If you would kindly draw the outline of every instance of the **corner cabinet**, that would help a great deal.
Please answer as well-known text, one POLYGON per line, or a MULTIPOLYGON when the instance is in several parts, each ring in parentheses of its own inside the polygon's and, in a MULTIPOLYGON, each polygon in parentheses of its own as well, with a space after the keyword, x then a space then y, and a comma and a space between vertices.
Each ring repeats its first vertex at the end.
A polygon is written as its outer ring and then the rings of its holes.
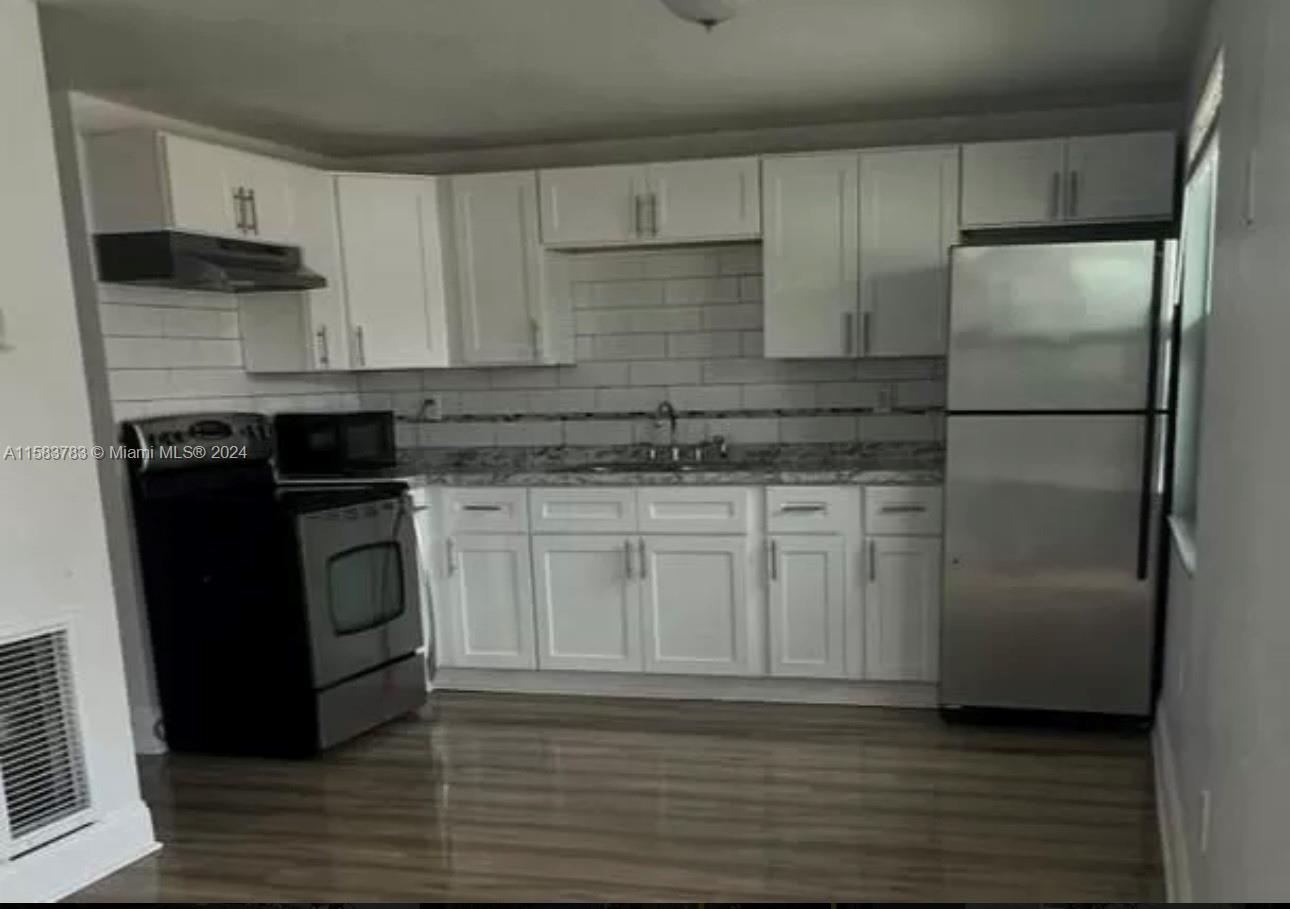
POLYGON ((857 153, 776 156, 763 159, 765 356, 792 358, 944 355, 948 297, 948 250, 958 239, 958 149, 954 147, 875 150, 857 153))
POLYGON ((542 241, 545 246, 567 248, 662 244, 757 239, 761 233, 760 187, 756 157, 725 159, 712 159, 651 164, 548 169, 540 171, 542 241))
POLYGON ((1134 133, 1041 140, 980 143, 962 147, 962 222, 964 229, 1135 221, 1168 221, 1174 216, 1176 152, 1176 139, 1171 132, 1134 133))
POLYGON ((449 366, 449 331, 447 317, 447 293, 442 248, 442 217, 439 186, 437 178, 347 174, 335 177, 343 278, 350 333, 351 366, 362 370, 449 366))

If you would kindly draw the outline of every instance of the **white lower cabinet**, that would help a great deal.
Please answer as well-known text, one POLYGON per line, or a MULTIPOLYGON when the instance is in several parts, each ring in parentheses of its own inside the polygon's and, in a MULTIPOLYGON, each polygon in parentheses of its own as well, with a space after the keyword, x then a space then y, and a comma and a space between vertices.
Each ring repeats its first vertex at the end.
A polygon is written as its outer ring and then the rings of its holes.
POLYGON ((538 636, 538 667, 545 669, 617 671, 642 671, 644 667, 641 644, 640 589, 636 581, 637 565, 636 539, 619 535, 584 535, 540 534, 532 536, 532 549, 538 636))
POLYGON ((843 678, 846 674, 845 633, 848 538, 841 534, 821 535, 778 535, 769 537, 767 549, 768 564, 770 669, 771 675, 797 677, 843 678))
POLYGON ((870 536, 866 543, 864 603, 865 678, 879 681, 934 682, 938 677, 941 558, 942 542, 939 537, 870 536))
POLYGON ((740 675, 751 673, 752 661, 748 638, 747 578, 748 572, 747 538, 743 536, 660 535, 642 537, 640 567, 643 589, 643 629, 646 671, 668 673, 740 675))
POLYGON ((445 582, 439 590, 447 602, 439 604, 446 639, 440 653, 443 665, 459 667, 527 669, 537 669, 534 627, 533 589, 529 540, 527 533, 509 534, 459 534, 445 538, 445 582))

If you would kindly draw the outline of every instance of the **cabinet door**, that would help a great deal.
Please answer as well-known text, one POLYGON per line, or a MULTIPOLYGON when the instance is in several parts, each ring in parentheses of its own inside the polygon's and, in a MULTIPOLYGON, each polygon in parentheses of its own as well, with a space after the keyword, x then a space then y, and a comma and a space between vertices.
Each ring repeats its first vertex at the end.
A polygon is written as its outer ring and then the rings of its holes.
POLYGON ((528 534, 484 535, 453 535, 445 539, 448 599, 451 613, 451 644, 444 652, 446 664, 459 667, 535 669, 536 665, 532 576, 528 534))
POLYGON ((865 152, 860 157, 860 210, 861 354, 868 356, 944 356, 948 313, 948 249, 958 239, 958 180, 959 158, 957 147, 865 152))
POLYGON ((447 353, 442 266, 435 185, 432 178, 418 179, 343 175, 337 178, 341 245, 354 365, 361 368, 403 368, 447 365, 447 353))
POLYGON ((544 669, 619 671, 641 671, 643 667, 640 624, 640 587, 635 581, 637 555, 633 538, 619 535, 571 535, 539 534, 532 537, 537 623, 539 637, 538 666, 544 669))
POLYGON ((866 549, 866 581, 864 597, 865 631, 865 677, 871 680, 933 682, 938 676, 939 623, 941 598, 941 539, 929 537, 868 537, 866 549))
POLYGON ((758 162, 756 158, 684 161, 650 165, 647 174, 651 208, 647 216, 647 229, 651 240, 662 242, 681 242, 735 239, 754 239, 760 235, 760 202, 758 162))
POLYGON ((311 368, 322 370, 347 370, 350 366, 348 321, 346 309, 334 178, 330 174, 298 166, 290 174, 297 217, 295 235, 305 266, 327 279, 327 286, 307 293, 309 320, 307 346, 311 368))
POLYGON ((1164 219, 1172 217, 1174 206, 1175 139, 1171 132, 1153 132, 1117 135, 1071 138, 1068 143, 1067 168, 1066 218, 1073 221, 1090 221, 1164 219))
POLYGON ((643 626, 646 670, 651 672, 701 674, 749 674, 751 667, 751 656, 747 638, 747 605, 746 598, 748 562, 745 537, 657 536, 643 538, 643 557, 639 566, 643 588, 643 626))
POLYGON ((1055 223, 1060 220, 1064 201, 1065 139, 985 143, 964 146, 962 150, 962 193, 961 220, 964 228, 977 227, 1055 223))
POLYGON ((234 196, 243 186, 238 154, 226 149, 178 136, 163 134, 159 137, 167 178, 170 226, 179 230, 240 237, 245 236, 246 209, 234 196))
POLYGON ((263 240, 298 245, 297 230, 299 223, 293 176, 294 165, 255 155, 239 155, 237 165, 241 184, 250 191, 248 236, 263 240))
POLYGON ((839 678, 845 677, 846 539, 843 535, 780 535, 769 538, 768 558, 770 641, 770 670, 772 675, 785 676, 839 678))
POLYGON ((525 363, 539 360, 541 302, 543 291, 538 225, 536 173, 529 171, 452 177, 453 221, 459 293, 459 318, 462 360, 470 364, 525 363))
POLYGON ((618 244, 637 241, 643 234, 645 191, 644 168, 635 165, 542 170, 539 175, 541 198, 541 233, 543 245, 552 246, 589 246, 618 244))
POLYGON ((855 354, 857 299, 858 236, 857 191, 859 160, 856 154, 767 157, 762 163, 763 189, 765 356, 801 358, 850 356, 855 354))

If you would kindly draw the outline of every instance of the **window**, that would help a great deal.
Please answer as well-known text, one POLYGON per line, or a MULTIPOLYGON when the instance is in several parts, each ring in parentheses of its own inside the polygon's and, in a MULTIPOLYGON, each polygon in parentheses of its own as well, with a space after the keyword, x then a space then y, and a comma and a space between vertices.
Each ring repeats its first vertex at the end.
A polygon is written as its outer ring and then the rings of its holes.
POLYGON ((1178 267, 1177 310, 1179 323, 1178 374, 1172 520, 1180 552, 1189 569, 1195 566, 1194 536, 1198 507, 1197 497, 1205 359, 1205 338, 1211 303, 1211 271, 1214 240, 1214 219, 1219 157, 1219 140, 1216 126, 1222 86, 1222 55, 1215 62, 1198 106, 1188 145, 1190 173, 1185 187, 1178 267))

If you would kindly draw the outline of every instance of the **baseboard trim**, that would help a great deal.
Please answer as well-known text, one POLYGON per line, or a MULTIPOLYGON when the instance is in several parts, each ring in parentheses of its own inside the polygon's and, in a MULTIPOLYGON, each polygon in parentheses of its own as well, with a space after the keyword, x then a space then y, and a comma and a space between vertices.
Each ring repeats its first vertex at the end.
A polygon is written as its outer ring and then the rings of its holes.
POLYGON ((741 678, 590 672, 471 669, 439 667, 432 683, 436 690, 554 694, 694 700, 737 701, 931 708, 937 707, 937 686, 929 683, 893 683, 800 679, 741 678))
POLYGON ((1192 893, 1187 841, 1176 767, 1167 723, 1162 713, 1158 715, 1152 734, 1152 747, 1158 822, 1165 876, 1166 898, 1171 902, 1192 902, 1192 893))
POLYGON ((145 804, 139 801, 129 806, 118 810, 63 838, 0 866, 0 899, 6 902, 53 902, 67 897, 102 878, 161 848, 154 836, 150 814, 145 804))

